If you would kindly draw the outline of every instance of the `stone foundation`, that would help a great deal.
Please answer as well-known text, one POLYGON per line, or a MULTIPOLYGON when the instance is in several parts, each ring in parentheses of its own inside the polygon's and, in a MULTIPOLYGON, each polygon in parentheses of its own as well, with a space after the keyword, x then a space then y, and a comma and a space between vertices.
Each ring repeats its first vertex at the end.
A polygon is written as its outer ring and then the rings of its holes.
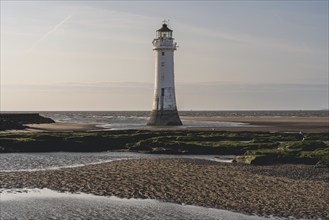
POLYGON ((165 111, 167 110, 161 111, 153 110, 150 115, 150 118, 147 124, 147 125, 152 126, 178 126, 182 125, 182 123, 179 117, 177 110, 165 111))

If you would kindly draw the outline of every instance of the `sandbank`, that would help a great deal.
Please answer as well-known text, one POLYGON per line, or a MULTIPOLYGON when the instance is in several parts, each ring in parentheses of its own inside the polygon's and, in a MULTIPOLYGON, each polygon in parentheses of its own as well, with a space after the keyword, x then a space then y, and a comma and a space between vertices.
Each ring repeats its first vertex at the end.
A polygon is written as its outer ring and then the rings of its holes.
POLYGON ((64 131, 84 131, 99 130, 99 128, 97 128, 95 124, 79 123, 71 123, 55 122, 57 123, 38 124, 27 124, 28 130, 33 131, 53 131, 57 132, 64 131))

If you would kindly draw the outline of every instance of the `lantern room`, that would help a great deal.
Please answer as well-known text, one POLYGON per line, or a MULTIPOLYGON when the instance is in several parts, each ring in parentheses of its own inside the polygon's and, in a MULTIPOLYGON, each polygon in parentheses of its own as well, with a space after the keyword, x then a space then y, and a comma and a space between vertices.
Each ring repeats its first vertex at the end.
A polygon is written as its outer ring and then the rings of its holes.
POLYGON ((173 32, 172 30, 168 28, 167 24, 163 24, 161 28, 162 29, 157 30, 157 38, 172 38, 172 32, 173 32))

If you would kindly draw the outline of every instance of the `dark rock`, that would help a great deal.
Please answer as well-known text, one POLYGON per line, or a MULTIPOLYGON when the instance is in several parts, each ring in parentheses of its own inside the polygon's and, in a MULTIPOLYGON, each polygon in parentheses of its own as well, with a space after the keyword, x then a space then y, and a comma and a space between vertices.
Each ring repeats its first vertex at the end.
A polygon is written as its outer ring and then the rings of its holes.
POLYGON ((40 115, 37 113, 1 113, 0 116, 0 130, 20 129, 24 129, 25 128, 24 124, 33 124, 50 123, 54 123, 55 121, 49 118, 44 117, 40 115))

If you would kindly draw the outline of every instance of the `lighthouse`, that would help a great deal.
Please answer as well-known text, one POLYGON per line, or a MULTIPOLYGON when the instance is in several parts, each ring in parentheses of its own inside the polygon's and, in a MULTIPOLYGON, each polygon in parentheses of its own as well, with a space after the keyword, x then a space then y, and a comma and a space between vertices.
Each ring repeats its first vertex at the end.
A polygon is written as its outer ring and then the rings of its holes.
POLYGON ((153 49, 155 53, 155 81, 154 90, 153 105, 151 114, 147 125, 156 126, 168 126, 166 125, 174 126, 183 125, 179 117, 177 110, 175 94, 174 73, 174 51, 176 50, 177 46, 172 35, 172 30, 168 28, 168 25, 164 22, 161 28, 156 31, 156 38, 152 41, 153 49))

